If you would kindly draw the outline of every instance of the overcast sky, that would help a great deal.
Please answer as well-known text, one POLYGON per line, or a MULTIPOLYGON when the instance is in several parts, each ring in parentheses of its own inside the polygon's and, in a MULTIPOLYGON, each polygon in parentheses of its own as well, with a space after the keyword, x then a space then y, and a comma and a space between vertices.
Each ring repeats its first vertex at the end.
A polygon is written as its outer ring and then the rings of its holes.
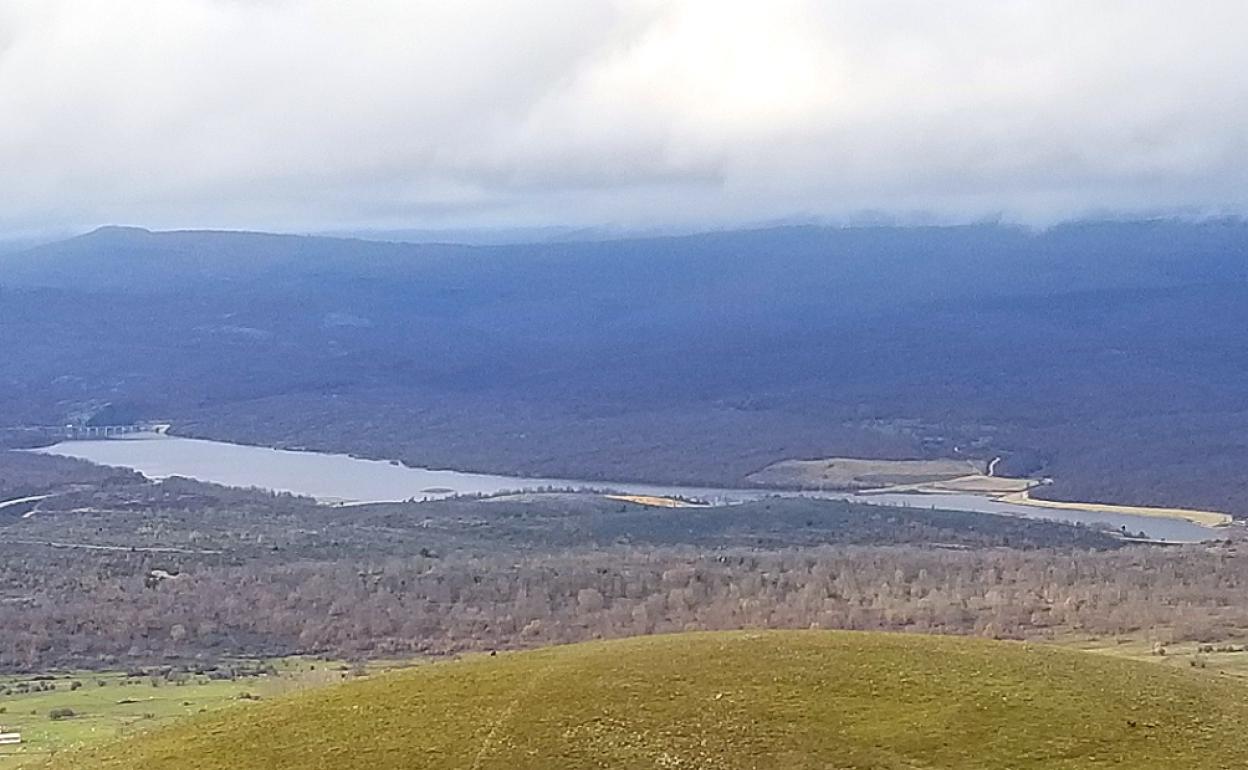
POLYGON ((340 228, 565 225, 709 227, 791 220, 857 221, 879 215, 946 221, 1000 218, 1038 224, 1076 216, 1166 212, 1243 213, 1248 203, 1248 1, 1224 0, 458 0, 0 0, 0 235, 109 224, 310 231, 340 228))

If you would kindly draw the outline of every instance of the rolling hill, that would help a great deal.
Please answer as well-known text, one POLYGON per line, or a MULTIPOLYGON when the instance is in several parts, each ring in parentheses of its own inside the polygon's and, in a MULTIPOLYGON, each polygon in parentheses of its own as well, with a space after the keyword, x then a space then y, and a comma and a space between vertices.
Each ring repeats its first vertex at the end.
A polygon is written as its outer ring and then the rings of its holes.
POLYGON ((1197 770, 1248 766, 1248 693, 1239 684, 1161 667, 1045 647, 959 638, 813 631, 704 633, 592 643, 445 663, 205 716, 111 745, 57 758, 54 768, 219 770, 333 768, 460 770, 568 770, 572 768, 808 768, 871 769, 1134 768, 1197 770))

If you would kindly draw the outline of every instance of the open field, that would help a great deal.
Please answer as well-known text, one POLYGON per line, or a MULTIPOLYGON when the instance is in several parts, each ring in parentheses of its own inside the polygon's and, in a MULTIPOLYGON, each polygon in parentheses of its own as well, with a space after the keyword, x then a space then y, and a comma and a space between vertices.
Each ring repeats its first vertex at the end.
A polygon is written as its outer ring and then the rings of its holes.
POLYGON ((1232 677, 1239 680, 1248 680, 1248 636, 1214 642, 1200 642, 1188 641, 1165 643, 1143 636, 1131 635, 1119 637, 1074 637, 1058 642, 1063 646, 1087 652, 1223 677, 1232 677))
POLYGON ((988 476, 981 474, 975 474, 945 481, 936 482, 920 487, 924 490, 975 494, 998 495, 1025 491, 1035 486, 1038 482, 1031 479, 1006 477, 988 476))
POLYGON ((1027 490, 1004 496, 1002 500, 1006 502, 1045 508, 1073 510, 1084 510, 1107 513, 1183 519, 1206 526, 1222 526, 1230 524, 1234 519, 1230 515, 1218 512, 1181 508, 1167 508, 1044 500, 1032 497, 1027 490))
MULTIPOLYGON (((7 731, 20 731, 24 742, 18 746, 0 746, 0 770, 39 767, 47 757, 76 746, 90 745, 158 727, 182 718, 343 681, 365 671, 339 662, 297 658, 264 661, 243 661, 221 666, 220 670, 234 669, 239 674, 231 679, 217 679, 208 674, 166 677, 154 670, 150 676, 115 671, 107 672, 81 671, 39 676, 0 676, 0 725, 7 731), (52 719, 52 712, 68 709, 73 715, 52 719)), ((374 663, 367 671, 380 671, 395 664, 374 663)))
MULTIPOLYGON (((268 672, 227 681, 192 675, 180 684, 154 676, 129 676, 121 672, 74 672, 43 676, 0 676, 0 690, 39 685, 56 689, 0 695, 0 727, 23 732, 22 747, 0 747, 0 770, 22 770, 44 766, 51 756, 75 748, 86 748, 171 725, 196 715, 242 706, 371 675, 419 665, 420 661, 375 661, 365 667, 315 659, 289 658, 241 662, 243 670, 268 672), (72 709, 75 717, 56 720, 48 718, 53 709, 72 709)), ((1171 668, 1191 674, 1248 679, 1248 639, 1208 644, 1184 642, 1163 645, 1145 637, 1071 637, 1054 640, 1056 645, 1079 651, 1171 668)))
POLYGON ((1025 491, 1041 483, 1032 479, 989 476, 977 473, 943 480, 899 484, 869 489, 858 490, 857 494, 864 496, 895 493, 966 494, 983 495, 993 497, 1025 491))
POLYGON ((779 461, 749 475, 746 479, 755 484, 780 487, 818 487, 850 491, 945 481, 985 472, 984 464, 960 459, 912 460, 877 460, 840 457, 819 459, 779 461))
POLYGON ((803 631, 694 634, 592 643, 425 666, 417 670, 211 714, 126 741, 56 758, 52 768, 239 770, 441 768, 564 770, 574 768, 913 768, 1148 768, 1155 770, 1241 767, 1248 763, 1248 746, 1239 738, 1248 726, 1248 697, 1242 683, 1051 647, 926 636, 803 631))

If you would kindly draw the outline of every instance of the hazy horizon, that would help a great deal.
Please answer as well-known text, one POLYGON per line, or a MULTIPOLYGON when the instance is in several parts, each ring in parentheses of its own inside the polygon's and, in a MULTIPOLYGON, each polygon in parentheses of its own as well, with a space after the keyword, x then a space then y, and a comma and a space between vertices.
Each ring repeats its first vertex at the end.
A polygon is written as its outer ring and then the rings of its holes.
POLYGON ((1248 67, 1248 53, 1238 41, 1248 6, 1220 0, 1124 2, 919 3, 914 0, 831 4, 794 0, 765 4, 695 0, 556 0, 535 8, 483 0, 451 5, 383 0, 364 10, 327 1, 139 0, 100 4, 66 0, 20 0, 0 6, 0 115, 0 241, 81 232, 103 224, 135 224, 154 229, 239 229, 298 233, 595 229, 617 232, 683 232, 792 223, 948 224, 998 220, 1039 227, 1072 219, 1243 215, 1248 209, 1243 127, 1248 117, 1248 83, 1232 74, 1248 67))
POLYGON ((1040 234, 1059 228, 1086 226, 1161 224, 1166 223, 1196 225, 1215 223, 1246 224, 1248 216, 1219 214, 1196 215, 1173 213, 1133 213, 1068 218, 1041 224, 995 219, 978 219, 938 221, 902 221, 865 218, 845 221, 811 220, 729 223, 718 226, 681 226, 633 228, 607 225, 578 227, 555 225, 537 225, 526 227, 491 226, 446 228, 376 228, 303 230, 215 227, 151 227, 140 224, 107 223, 86 227, 15 236, 0 233, 0 255, 14 254, 44 246, 109 231, 132 231, 153 234, 206 233, 229 235, 268 235, 413 244, 441 244, 484 247, 626 241, 756 233, 791 229, 836 230, 848 231, 878 229, 899 230, 952 229, 986 227, 1040 234))

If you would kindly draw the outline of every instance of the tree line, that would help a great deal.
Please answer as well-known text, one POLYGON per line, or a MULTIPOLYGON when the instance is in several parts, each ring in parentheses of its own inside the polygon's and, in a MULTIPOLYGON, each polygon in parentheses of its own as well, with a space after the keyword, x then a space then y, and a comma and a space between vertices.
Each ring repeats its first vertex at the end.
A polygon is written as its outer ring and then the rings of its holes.
POLYGON ((366 563, 312 562, 202 566, 147 586, 139 574, 147 555, 121 554, 86 560, 71 554, 46 555, 34 550, 0 565, 0 590, 27 592, 26 601, 0 601, 0 668, 33 671, 55 666, 116 667, 163 661, 312 653, 346 657, 436 655, 698 629, 771 628, 828 628, 981 635, 999 638, 1042 638, 1069 635, 1146 634, 1159 642, 1228 640, 1248 627, 1248 607, 1241 601, 1248 578, 1248 557, 1225 547, 1088 551, 832 546, 768 550, 734 548, 715 551, 676 546, 579 549, 523 556, 513 553, 384 559, 366 563))

